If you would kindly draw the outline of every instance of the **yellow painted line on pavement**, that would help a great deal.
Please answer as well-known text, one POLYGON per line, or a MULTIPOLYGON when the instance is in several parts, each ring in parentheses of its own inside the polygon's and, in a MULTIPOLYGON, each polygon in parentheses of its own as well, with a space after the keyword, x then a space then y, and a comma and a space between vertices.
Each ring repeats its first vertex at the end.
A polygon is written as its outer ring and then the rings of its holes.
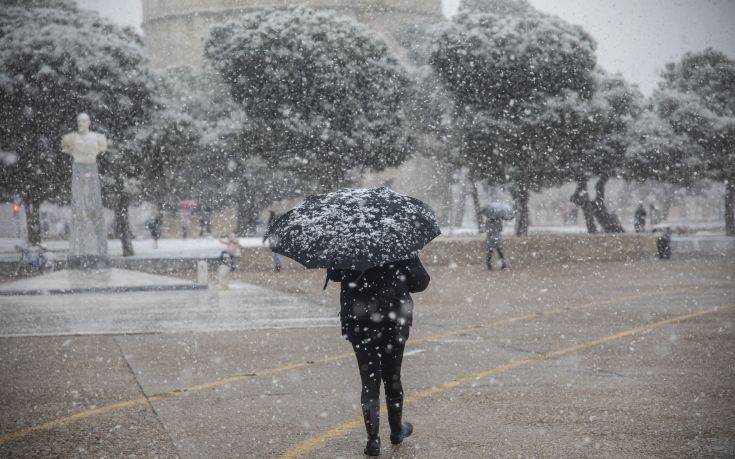
MULTIPOLYGON (((263 377, 294 370, 303 369, 313 365, 345 360, 353 357, 353 352, 329 355, 321 358, 304 362, 293 363, 245 374, 235 375, 209 382, 195 385, 180 389, 154 394, 147 398, 143 397, 110 404, 55 419, 0 436, 0 445, 4 444, 29 435, 40 430, 46 430, 67 425, 78 421, 114 411, 141 405, 145 405, 149 401, 157 401, 180 396, 186 394, 222 386, 257 377, 263 377)), ((576 306, 554 308, 543 311, 491 321, 481 325, 453 330, 417 339, 410 339, 408 343, 415 344, 433 341, 461 334, 474 333, 485 328, 503 325, 566 312, 579 310, 607 304, 644 298, 648 296, 661 295, 657 292, 618 297, 613 300, 597 300, 576 306)), ((668 290, 666 294, 675 293, 682 288, 674 290, 668 290)))
POLYGON ((68 416, 55 419, 50 421, 35 425, 4 435, 0 438, 0 445, 1 445, 26 436, 34 432, 42 430, 46 430, 66 425, 73 422, 98 415, 104 414, 112 411, 144 405, 148 403, 147 398, 141 397, 142 398, 133 399, 125 401, 101 406, 101 407, 84 411, 68 416))
MULTIPOLYGON (((465 374, 451 381, 420 391, 405 398, 404 403, 408 403, 427 398, 453 389, 463 384, 503 373, 516 368, 537 362, 551 359, 589 349, 607 343, 618 340, 643 332, 688 320, 734 307, 730 305, 723 308, 718 308, 696 312, 646 324, 617 333, 595 340, 522 359, 512 361, 494 368, 482 371, 465 374)), ((278 456, 281 459, 294 459, 319 449, 329 441, 339 437, 359 427, 362 422, 362 418, 358 416, 325 432, 301 442, 278 456)), ((385 413, 384 407, 380 412, 385 413)))

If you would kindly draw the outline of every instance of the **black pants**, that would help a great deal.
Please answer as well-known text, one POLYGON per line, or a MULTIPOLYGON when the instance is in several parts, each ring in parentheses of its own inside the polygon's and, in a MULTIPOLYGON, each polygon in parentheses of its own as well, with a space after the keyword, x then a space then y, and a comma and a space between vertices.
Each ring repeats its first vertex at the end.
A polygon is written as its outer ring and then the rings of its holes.
POLYGON ((379 400, 381 380, 383 382, 387 405, 402 407, 403 401, 403 391, 401 381, 401 365, 406 342, 409 332, 409 327, 387 326, 362 331, 360 336, 350 338, 357 359, 362 385, 361 402, 364 406, 371 402, 375 403, 379 400))
POLYGON ((486 265, 487 269, 492 270, 492 260, 493 250, 497 251, 500 259, 502 262, 502 268, 505 268, 506 264, 504 255, 500 246, 497 246, 493 248, 488 248, 486 254, 486 265))

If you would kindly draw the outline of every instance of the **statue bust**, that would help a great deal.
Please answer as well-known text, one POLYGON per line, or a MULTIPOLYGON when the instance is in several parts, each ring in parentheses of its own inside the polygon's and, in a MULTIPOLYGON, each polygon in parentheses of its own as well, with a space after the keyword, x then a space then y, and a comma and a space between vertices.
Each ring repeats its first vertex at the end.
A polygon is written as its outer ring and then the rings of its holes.
POLYGON ((62 137, 62 151, 72 156, 75 162, 82 163, 95 163, 97 155, 106 151, 108 146, 108 142, 104 134, 97 133, 89 130, 90 122, 90 117, 85 113, 80 113, 77 117, 77 121, 78 131, 67 134, 62 137))

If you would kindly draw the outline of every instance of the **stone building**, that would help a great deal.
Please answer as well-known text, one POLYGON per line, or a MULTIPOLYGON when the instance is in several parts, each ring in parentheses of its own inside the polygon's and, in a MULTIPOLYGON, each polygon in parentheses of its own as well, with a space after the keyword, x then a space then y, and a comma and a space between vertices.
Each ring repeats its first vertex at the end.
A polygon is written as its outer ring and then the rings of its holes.
MULTIPOLYGON (((239 15, 265 8, 279 8, 302 6, 317 9, 329 9, 354 18, 378 34, 404 64, 415 69, 424 66, 426 62, 416 62, 415 53, 409 53, 407 47, 412 45, 404 32, 415 26, 435 23, 443 20, 440 0, 143 0, 143 21, 144 39, 149 53, 151 66, 155 69, 184 65, 199 65, 203 58, 203 44, 210 26, 235 19, 239 15)), ((376 186, 388 183, 398 191, 407 193, 429 202, 437 211, 440 217, 447 216, 449 198, 447 176, 440 163, 418 156, 399 168, 378 174, 370 174, 364 178, 364 186, 376 186)), ((438 144, 431 139, 422 138, 420 149, 437 148, 438 144)))
POLYGON ((442 19, 441 0, 143 0, 143 22, 144 38, 148 48, 152 67, 157 69, 171 66, 199 64, 202 60, 203 40, 211 24, 226 22, 233 19, 238 15, 265 8, 281 8, 301 5, 316 9, 329 9, 353 17, 371 29, 379 33, 399 57, 405 58, 406 54, 404 48, 399 44, 402 31, 411 26, 424 23, 433 23, 442 19))

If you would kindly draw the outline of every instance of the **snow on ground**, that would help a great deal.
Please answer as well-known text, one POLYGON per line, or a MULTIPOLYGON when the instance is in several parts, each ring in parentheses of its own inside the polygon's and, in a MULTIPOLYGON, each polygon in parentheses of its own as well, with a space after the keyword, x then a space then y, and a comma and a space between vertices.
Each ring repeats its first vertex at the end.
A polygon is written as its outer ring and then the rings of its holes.
MULTIPOLYGON (((168 239, 159 240, 158 248, 154 248, 152 239, 137 239, 133 241, 136 254, 133 258, 206 258, 217 257, 225 247, 217 238, 207 237, 206 238, 168 239)), ((675 236, 673 240, 685 240, 705 238, 729 240, 719 228, 715 227, 712 223, 695 225, 689 222, 685 225, 677 222, 666 223, 672 227, 685 226, 690 230, 696 231, 697 235, 685 236, 675 236)), ((529 228, 529 234, 586 234, 586 227, 581 225, 533 226, 529 228)), ((0 238, 0 260, 18 259, 14 248, 16 245, 27 246, 26 242, 20 239, 12 238, 0 238)), ((470 227, 458 227, 452 228, 444 227, 440 238, 473 237, 479 237, 476 228, 470 227)), ((43 243, 49 251, 56 255, 64 255, 68 249, 68 242, 64 240, 48 240, 43 243)), ((243 247, 265 247, 261 237, 238 238, 240 243, 243 247)), ((122 256, 120 240, 115 239, 109 239, 108 244, 108 249, 111 256, 122 256)), ((504 236, 512 236, 514 232, 513 222, 506 222, 503 232, 504 236)), ((626 228, 627 232, 632 232, 632 228, 626 228)))
MULTIPOLYGON (((208 238, 166 239, 159 239, 158 248, 154 248, 153 239, 134 240, 133 243, 136 254, 134 258, 200 258, 217 257, 225 247, 217 238, 208 238)), ((20 239, 0 238, 0 258, 6 258, 10 256, 16 259, 15 249, 16 245, 26 246, 26 242, 20 239)), ((44 246, 50 251, 57 255, 66 253, 68 249, 68 240, 49 240, 44 242, 44 246)), ((122 250, 120 241, 116 239, 109 239, 108 244, 108 251, 111 256, 122 256, 122 250)), ((239 238, 240 244, 245 247, 263 246, 262 237, 239 238)))

